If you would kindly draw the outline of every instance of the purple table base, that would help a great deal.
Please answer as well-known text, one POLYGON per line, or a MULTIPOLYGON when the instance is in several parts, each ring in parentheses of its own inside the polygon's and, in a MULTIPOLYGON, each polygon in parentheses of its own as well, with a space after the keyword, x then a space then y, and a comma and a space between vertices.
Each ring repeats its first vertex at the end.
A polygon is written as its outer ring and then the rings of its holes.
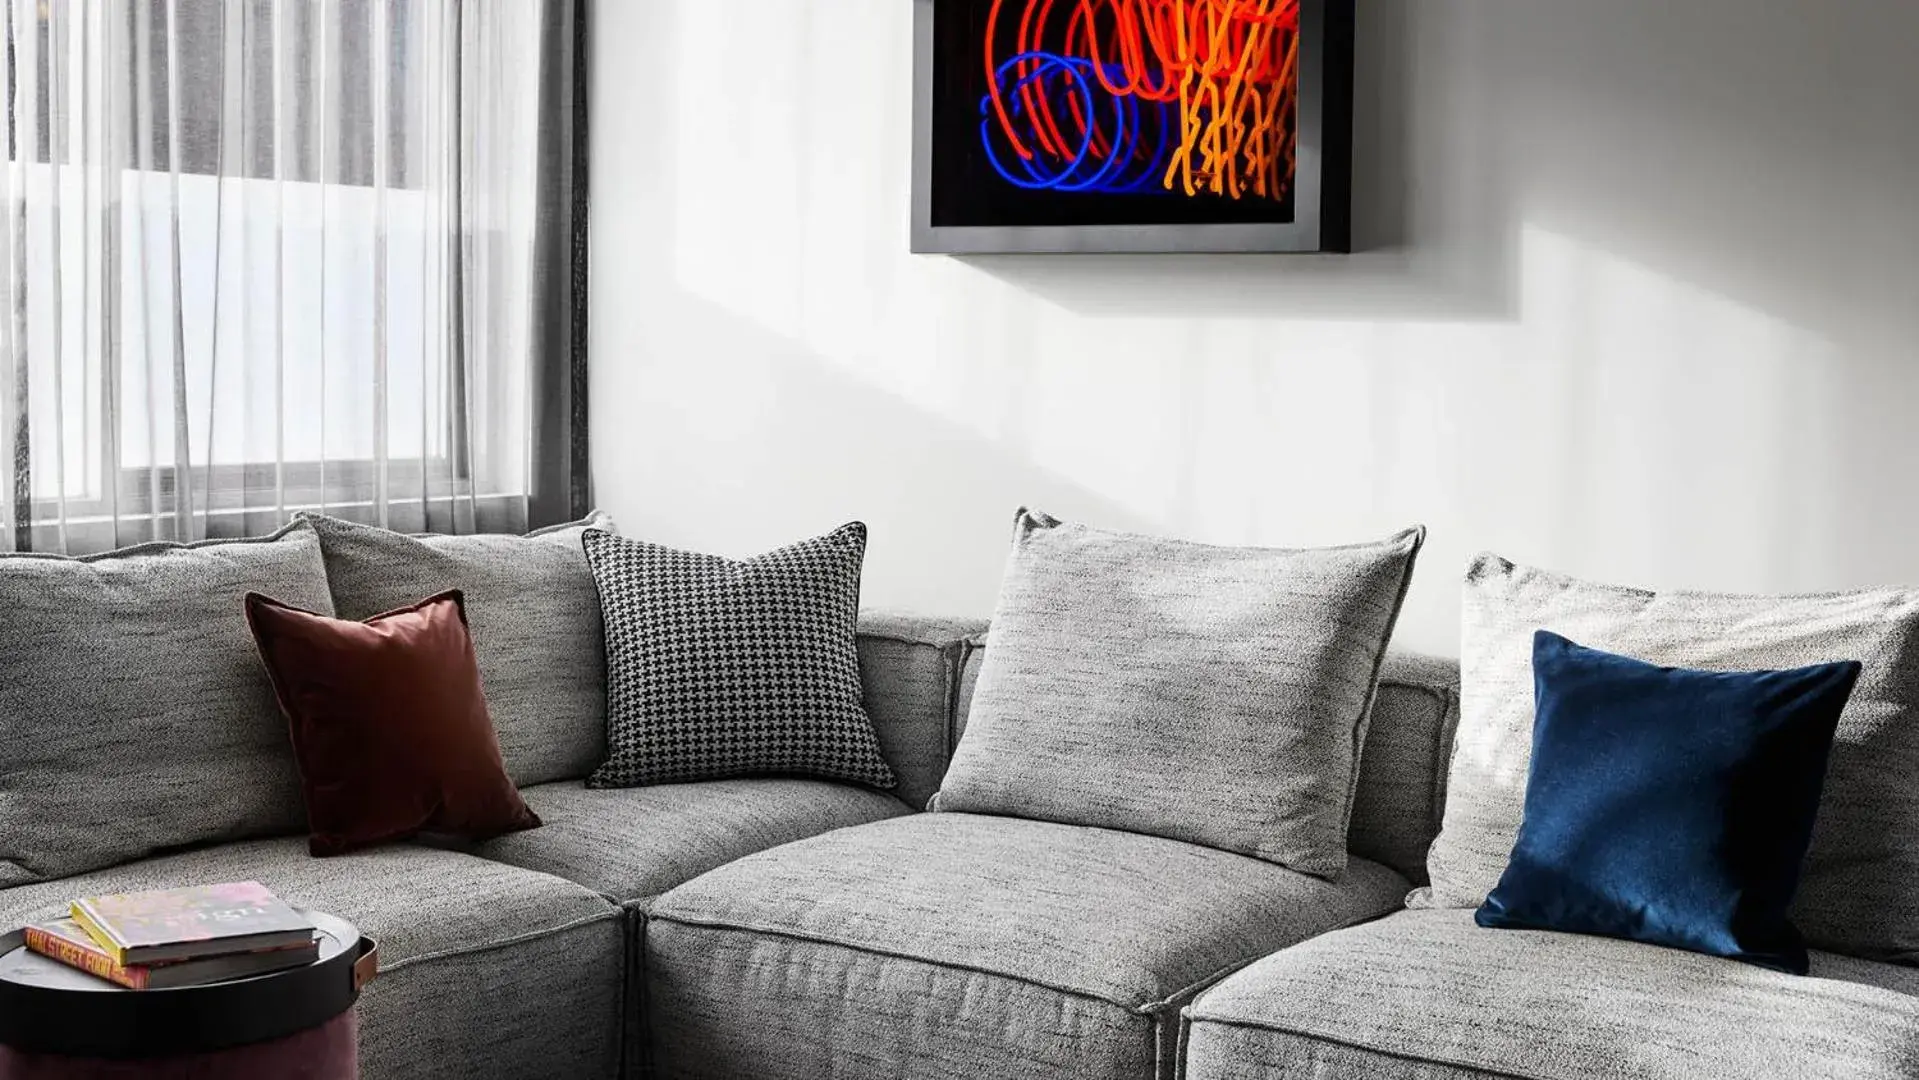
POLYGON ((214 1052, 159 1059, 121 1060, 93 1059, 22 1053, 0 1044, 0 1080, 252 1080, 267 1076, 282 1080, 358 1080, 357 1023, 351 1008, 325 1024, 281 1039, 214 1052))

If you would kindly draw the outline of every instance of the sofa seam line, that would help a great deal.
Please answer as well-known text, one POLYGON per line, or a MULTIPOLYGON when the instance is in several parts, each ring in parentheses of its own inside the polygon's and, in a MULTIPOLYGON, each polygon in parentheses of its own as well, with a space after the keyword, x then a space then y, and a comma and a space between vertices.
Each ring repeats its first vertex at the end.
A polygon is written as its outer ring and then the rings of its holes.
POLYGON ((1432 838, 1427 841, 1427 857, 1430 858, 1433 845, 1443 828, 1451 767, 1457 752, 1458 730, 1462 706, 1459 690, 1448 689, 1442 692, 1436 691, 1441 697, 1441 710, 1440 723, 1434 737, 1434 761, 1436 765, 1430 782, 1431 810, 1434 826, 1432 838))
POLYGON ((593 923, 623 918, 621 909, 610 907, 607 911, 581 917, 559 925, 490 941, 479 945, 453 948, 424 953, 380 966, 380 974, 388 974, 422 963, 491 951, 564 933, 593 923))
POLYGON ((959 733, 960 710, 960 693, 964 680, 964 673, 974 654, 984 646, 973 639, 979 635, 970 635, 956 641, 948 671, 946 734, 945 742, 949 768, 961 737, 959 733))
POLYGON ((960 675, 967 656, 965 639, 961 639, 940 650, 943 706, 942 761, 939 778, 918 810, 925 811, 944 784, 944 778, 950 767, 957 742, 955 735, 957 724, 960 675))
POLYGON ((811 936, 803 933, 729 923, 696 920, 670 914, 649 914, 649 922, 675 923, 690 928, 735 933, 764 935, 933 967, 967 972, 1030 986, 1099 1003, 1142 1018, 1153 1019, 1154 1015, 1147 1007, 1127 1004, 1088 990, 1056 985, 1022 976, 993 971, 976 966, 935 960, 892 951, 811 936))
POLYGON ((1274 953, 1267 953, 1231 964, 1177 990, 1162 999, 1148 1004, 1147 1010, 1162 1010, 1170 1008, 1184 1008, 1184 1006, 1173 1007, 1173 1003, 1184 997, 1196 997, 1204 990, 1263 958, 1274 953))
POLYGON ((1289 1036, 1312 1042, 1375 1054, 1414 1064, 1429 1064, 1481 1074, 1503 1080, 1540 1080, 1528 1074, 1515 1073, 1489 1067, 1400 1052, 1324 1035, 1257 1021, 1194 1014, 1189 1011, 1185 1017, 1189 1024, 1209 1024, 1252 1031, 1261 1031, 1289 1036))
POLYGON ((856 637, 861 637, 898 644, 916 646, 937 649, 941 647, 939 642, 897 633, 861 629, 856 631, 856 637))
POLYGON ((918 646, 942 651, 954 644, 966 640, 970 635, 956 635, 948 638, 936 639, 886 631, 871 630, 862 628, 856 631, 856 637, 860 637, 900 644, 918 646))
MULTIPOLYGON (((1448 699, 1455 693, 1451 687, 1438 687, 1405 679, 1392 677, 1382 671, 1377 684, 1381 688, 1389 687, 1414 692, 1432 698, 1444 712, 1448 699)), ((1390 640, 1386 653, 1389 658, 1392 654, 1390 640)))
POLYGON ((1211 977, 1188 985, 1154 1005, 1161 1007, 1166 1006, 1183 996, 1190 994, 1195 1000, 1203 990, 1260 961, 1315 939, 1384 918, 1394 912, 1390 911, 1382 914, 1370 914, 1358 916, 1338 925, 1308 935, 1292 943, 1247 959, 1221 969, 1211 977))
MULTIPOLYGON (((1153 1055, 1153 1070, 1154 1080, 1176 1080, 1178 1069, 1178 1045, 1176 1037, 1171 1047, 1167 1046, 1167 1036, 1168 1016, 1156 1014, 1151 1017, 1151 1043, 1153 1055)), ((1177 1020, 1177 1013, 1172 1019, 1177 1020)))

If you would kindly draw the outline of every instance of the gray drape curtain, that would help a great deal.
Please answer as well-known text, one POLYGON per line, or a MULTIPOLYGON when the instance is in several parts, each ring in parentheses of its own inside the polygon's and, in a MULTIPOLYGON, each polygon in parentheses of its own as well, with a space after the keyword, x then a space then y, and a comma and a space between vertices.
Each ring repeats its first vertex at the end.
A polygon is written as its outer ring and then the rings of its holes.
POLYGON ((0 246, 0 548, 84 552, 153 539, 189 540, 264 532, 304 508, 412 531, 516 530, 577 515, 585 509, 584 274, 583 6, 579 0, 2 0, 7 156, 0 246))
POLYGON ((562 0, 547 5, 542 33, 551 44, 542 50, 541 98, 558 116, 541 124, 538 149, 541 222, 536 234, 535 335, 543 368, 533 384, 533 457, 530 516, 538 525, 581 519, 590 508, 587 409, 587 229, 588 223, 587 0, 562 0))

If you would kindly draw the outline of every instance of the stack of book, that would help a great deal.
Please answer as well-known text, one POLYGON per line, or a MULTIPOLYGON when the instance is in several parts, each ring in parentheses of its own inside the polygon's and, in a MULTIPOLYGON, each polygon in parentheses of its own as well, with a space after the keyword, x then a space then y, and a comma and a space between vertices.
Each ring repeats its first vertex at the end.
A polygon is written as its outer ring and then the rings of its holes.
POLYGON ((70 903, 70 916, 27 927, 24 942, 35 952, 130 989, 168 989, 260 975, 313 962, 319 954, 311 922, 256 881, 81 898, 70 903))

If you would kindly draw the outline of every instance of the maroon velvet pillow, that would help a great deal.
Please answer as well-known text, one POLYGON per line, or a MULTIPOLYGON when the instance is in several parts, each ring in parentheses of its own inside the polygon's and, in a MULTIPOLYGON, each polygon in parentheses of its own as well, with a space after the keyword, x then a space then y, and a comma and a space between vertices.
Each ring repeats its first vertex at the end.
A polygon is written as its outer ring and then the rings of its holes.
POLYGON ((288 721, 308 811, 311 853, 317 856, 336 855, 429 831, 482 839, 541 825, 507 776, 483 692, 460 591, 453 590, 360 622, 323 617, 250 592, 246 597, 247 619, 288 721))

